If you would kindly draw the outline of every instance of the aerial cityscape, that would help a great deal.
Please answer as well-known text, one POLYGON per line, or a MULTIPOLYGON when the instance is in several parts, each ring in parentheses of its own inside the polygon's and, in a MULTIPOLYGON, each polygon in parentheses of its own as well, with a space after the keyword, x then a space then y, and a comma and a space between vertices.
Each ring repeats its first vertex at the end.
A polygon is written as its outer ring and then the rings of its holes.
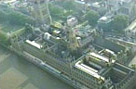
POLYGON ((0 0, 0 89, 136 89, 136 23, 136 0, 0 0))

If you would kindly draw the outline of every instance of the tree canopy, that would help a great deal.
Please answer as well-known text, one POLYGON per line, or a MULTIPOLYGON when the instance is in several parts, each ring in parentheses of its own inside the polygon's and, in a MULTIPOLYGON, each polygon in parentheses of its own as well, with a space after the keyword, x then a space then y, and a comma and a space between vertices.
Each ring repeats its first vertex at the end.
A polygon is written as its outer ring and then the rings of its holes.
POLYGON ((49 4, 49 8, 52 18, 57 19, 58 17, 58 19, 62 18, 64 11, 64 9, 58 6, 51 4, 49 4))
POLYGON ((63 0, 64 1, 59 1, 58 4, 60 6, 67 10, 72 10, 76 11, 79 7, 77 7, 77 3, 74 2, 74 0, 73 1, 63 0))
POLYGON ((7 40, 9 40, 6 33, 5 33, 0 30, 0 43, 3 44, 8 45, 9 43, 9 41, 7 40))
POLYGON ((128 16, 124 15, 116 15, 111 23, 111 26, 113 30, 119 32, 123 32, 121 31, 127 27, 129 23, 129 19, 128 16))
POLYGON ((34 22, 33 19, 28 16, 25 15, 19 12, 13 10, 8 7, 4 8, 0 8, 0 22, 3 22, 1 23, 8 21, 10 24, 15 25, 23 25, 24 27, 25 23, 29 23, 32 24, 34 22))
POLYGON ((99 18, 99 14, 96 12, 92 10, 90 10, 90 12, 89 10, 85 16, 85 20, 88 20, 89 24, 94 27, 94 25, 95 27, 99 18))

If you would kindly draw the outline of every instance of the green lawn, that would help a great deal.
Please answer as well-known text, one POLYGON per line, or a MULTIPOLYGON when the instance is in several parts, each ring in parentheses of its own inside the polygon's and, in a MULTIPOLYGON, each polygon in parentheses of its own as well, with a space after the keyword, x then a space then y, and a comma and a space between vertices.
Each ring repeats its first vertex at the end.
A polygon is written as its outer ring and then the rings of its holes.
POLYGON ((24 27, 22 26, 20 26, 8 24, 0 23, 0 30, 1 30, 6 33, 11 32, 12 33, 24 27))

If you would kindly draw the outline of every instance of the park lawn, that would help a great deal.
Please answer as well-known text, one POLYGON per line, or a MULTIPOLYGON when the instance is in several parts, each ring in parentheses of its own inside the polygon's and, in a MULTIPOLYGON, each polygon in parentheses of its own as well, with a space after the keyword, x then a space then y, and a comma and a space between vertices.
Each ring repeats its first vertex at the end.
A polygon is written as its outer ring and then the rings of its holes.
POLYGON ((8 24, 0 23, 0 30, 6 33, 10 32, 11 33, 12 33, 24 27, 22 26, 14 25, 8 24))

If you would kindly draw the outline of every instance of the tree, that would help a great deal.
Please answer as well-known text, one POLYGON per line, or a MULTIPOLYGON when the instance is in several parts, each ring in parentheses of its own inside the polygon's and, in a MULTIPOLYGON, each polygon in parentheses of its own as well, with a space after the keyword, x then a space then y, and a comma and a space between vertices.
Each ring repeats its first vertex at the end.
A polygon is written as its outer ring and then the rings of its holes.
POLYGON ((132 69, 136 70, 136 64, 132 64, 131 67, 132 69))
POLYGON ((6 8, 0 8, 0 22, 2 23, 7 21, 12 25, 19 25, 24 26, 26 22, 27 23, 33 24, 34 20, 28 16, 16 11, 15 11, 8 7, 4 7, 6 8))
POLYGON ((63 1, 61 1, 60 6, 62 6, 64 9, 69 10, 74 10, 74 11, 78 9, 80 7, 77 7, 77 3, 74 2, 74 0, 73 1, 65 0, 63 1))
POLYGON ((92 10, 90 10, 90 12, 89 10, 85 16, 85 20, 89 20, 88 21, 91 26, 95 27, 99 18, 99 14, 96 12, 92 10))
POLYGON ((9 18, 10 24, 15 25, 22 25, 23 26, 27 23, 32 24, 34 20, 31 18, 21 13, 16 12, 12 12, 10 13, 9 14, 9 18))
POLYGON ((51 4, 49 4, 49 8, 51 15, 53 19, 61 19, 62 18, 64 13, 64 9, 58 6, 51 4))
POLYGON ((111 23, 111 26, 114 31, 118 32, 122 32, 124 28, 125 29, 128 25, 129 23, 129 19, 128 16, 124 15, 116 15, 111 23))
POLYGON ((0 30, 0 43, 6 45, 10 44, 9 43, 9 41, 7 40, 9 40, 6 33, 5 33, 0 30))

